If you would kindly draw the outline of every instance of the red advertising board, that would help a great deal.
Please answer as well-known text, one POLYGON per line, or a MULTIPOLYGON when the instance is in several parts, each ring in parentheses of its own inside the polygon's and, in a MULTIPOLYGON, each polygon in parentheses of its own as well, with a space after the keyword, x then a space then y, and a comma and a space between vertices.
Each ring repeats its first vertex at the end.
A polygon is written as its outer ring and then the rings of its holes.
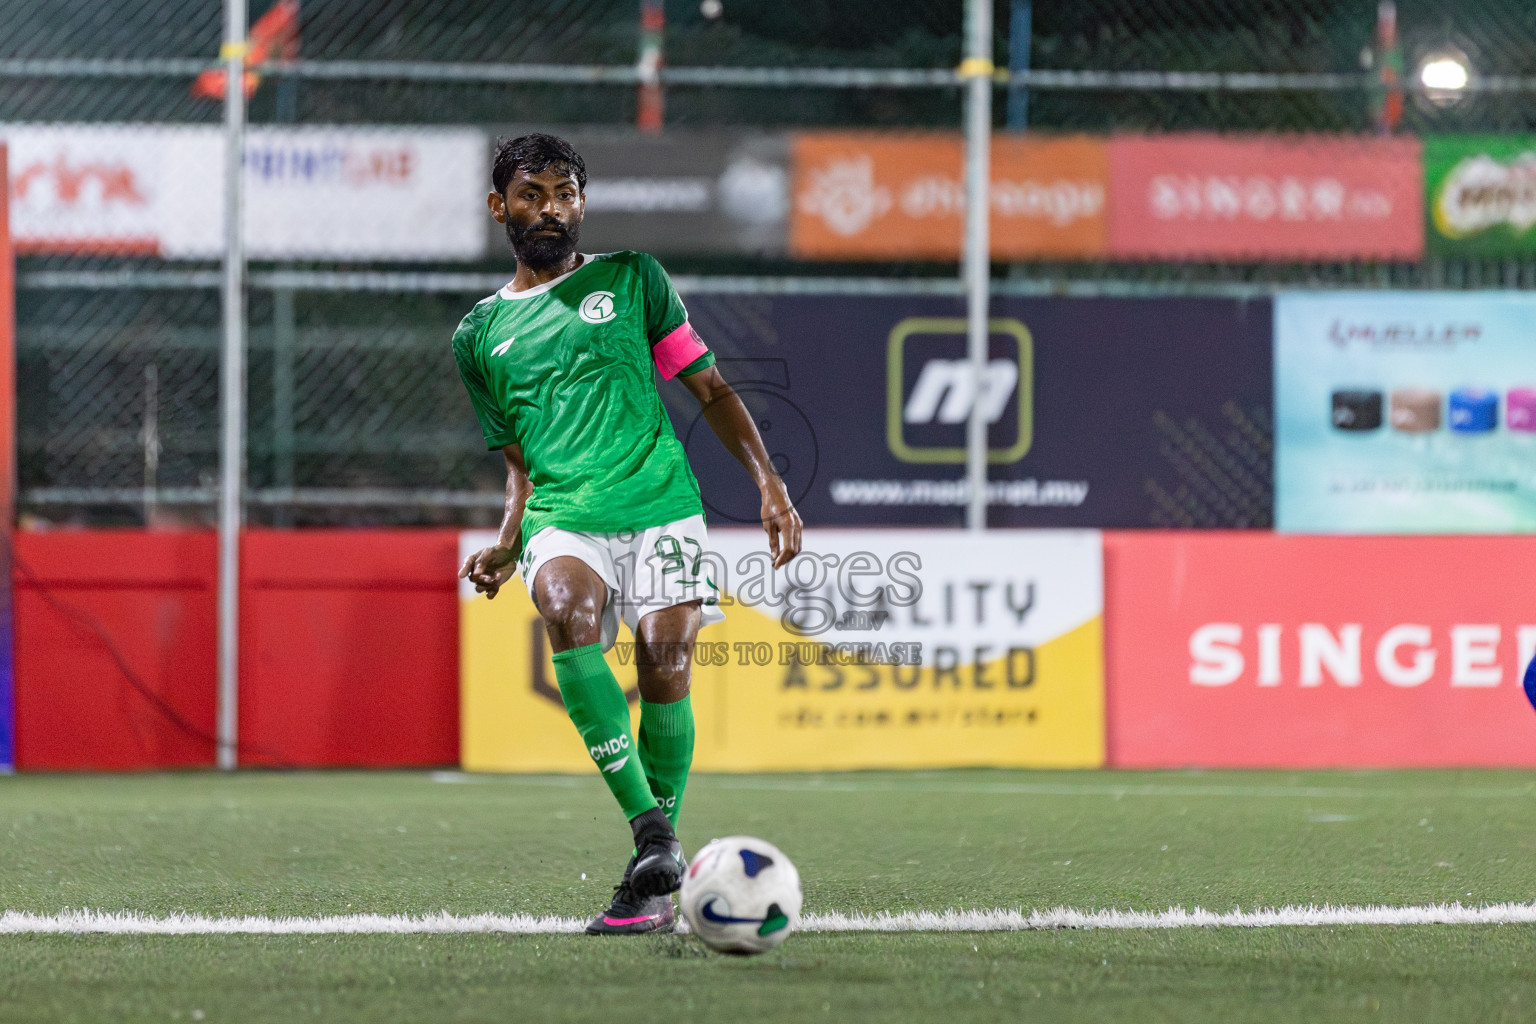
POLYGON ((246 748, 240 755, 241 765, 331 765, 394 767, 457 763, 459 752, 457 530, 252 530, 245 533, 242 572, 240 735, 246 748), (389 550, 389 573, 368 568, 374 551, 389 550))
MULTIPOLYGON (((458 762, 457 530, 253 530, 245 535, 242 558, 240 732, 240 765, 404 767, 458 762), (382 575, 372 565, 378 551, 389 551, 390 571, 382 575)), ((211 531, 61 530, 17 534, 17 765, 24 770, 114 770, 211 766, 215 758, 216 666, 216 539, 211 531)))
POLYGON ((44 533, 16 532, 16 766, 23 770, 116 770, 211 767, 215 760, 216 696, 216 538, 212 532, 90 531, 64 530, 44 533))
POLYGON ((1536 651, 1536 537, 1326 537, 1261 534, 1124 532, 1105 534, 1108 764, 1117 767, 1289 767, 1536 766, 1536 719, 1521 690, 1521 672, 1536 651))
POLYGON ((1231 258, 1261 260, 1370 258, 1420 260, 1424 245, 1422 147, 1418 139, 1317 136, 1230 138, 1197 134, 1155 137, 1116 137, 1109 144, 1110 193, 1109 248, 1112 257, 1135 259, 1231 258))

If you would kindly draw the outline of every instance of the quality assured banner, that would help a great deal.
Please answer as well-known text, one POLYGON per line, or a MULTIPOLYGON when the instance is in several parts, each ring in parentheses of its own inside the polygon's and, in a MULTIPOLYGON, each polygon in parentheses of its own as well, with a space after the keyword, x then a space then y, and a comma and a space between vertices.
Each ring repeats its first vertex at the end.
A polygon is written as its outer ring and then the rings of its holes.
POLYGON ((1419 260, 1424 253, 1423 190, 1420 144, 1417 139, 1320 136, 1228 138, 1211 135, 1173 135, 1152 137, 1115 137, 1108 143, 1111 207, 1107 240, 1111 257, 1130 259, 1216 259, 1263 260, 1368 259, 1419 260))
POLYGON ((1277 527, 1290 532, 1508 533, 1536 531, 1536 357, 1530 327, 1536 320, 1536 297, 1515 292, 1453 293, 1378 293, 1291 293, 1276 299, 1275 339, 1277 527))
MULTIPOLYGON (((790 236, 791 254, 806 259, 956 260, 960 256, 964 223, 964 162, 962 138, 954 134, 897 135, 872 133, 799 134, 793 138, 793 211, 790 236)), ((998 136, 992 140, 991 209, 991 254, 998 259, 1097 258, 1105 252, 1107 167, 1105 141, 1086 137, 1045 138, 998 136)))
POLYGON ((1521 674, 1536 653, 1536 610, 1528 599, 1536 569, 1536 538, 1287 537, 1267 534, 1119 533, 1105 535, 1109 764, 1129 768, 1211 767, 1382 768, 1433 766, 1536 766, 1536 718, 1522 693, 1521 674))
POLYGON ((1453 257, 1524 257, 1536 251, 1536 136, 1487 135, 1483 136, 1429 136, 1423 141, 1427 200, 1426 228, 1430 253, 1453 257))
MULTIPOLYGON (((1068 528, 1167 526, 1268 528, 1272 523, 1272 330, 1270 300, 1029 298, 994 300, 988 365, 978 391, 970 371, 962 303, 937 297, 686 295, 691 321, 752 413, 772 458, 808 524, 833 526, 960 526, 967 503, 964 432, 972 409, 979 404, 989 425, 989 514, 992 525, 1068 528)), ((675 382, 660 387, 700 485, 711 525, 757 524, 761 498, 740 466, 715 437, 691 394, 675 382)))
MULTIPOLYGON (((972 766, 1091 767, 1103 763, 1102 572, 1100 537, 1093 531, 1037 531, 979 537, 956 531, 805 531, 803 553, 788 566, 774 571, 760 530, 712 530, 710 550, 695 554, 695 567, 720 585, 725 622, 702 629, 694 654, 695 768, 704 771, 781 771, 972 766)), ((461 588, 462 761, 470 771, 592 771, 592 764, 560 701, 542 625, 519 577, 492 602, 461 588)), ((607 657, 638 715, 633 639, 625 630, 607 657)), ((463 533, 460 548, 464 556, 494 541, 494 533, 463 533)))
MULTIPOLYGON (((480 131, 455 129, 271 128, 252 127, 245 150, 246 237, 249 254, 257 258, 369 258, 407 261, 478 259, 485 253, 486 138, 480 131)), ((219 128, 136 125, 2 125, 0 139, 9 146, 12 230, 18 251, 101 254, 146 254, 174 258, 212 258, 223 251, 223 141, 219 128)))

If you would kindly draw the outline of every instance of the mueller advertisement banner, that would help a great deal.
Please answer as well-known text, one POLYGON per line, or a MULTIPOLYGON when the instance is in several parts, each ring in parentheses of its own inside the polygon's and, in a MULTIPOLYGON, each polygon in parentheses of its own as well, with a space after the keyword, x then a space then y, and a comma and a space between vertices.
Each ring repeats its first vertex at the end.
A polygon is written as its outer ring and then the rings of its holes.
MULTIPOLYGON (((798 134, 793 141, 794 199, 790 236, 791 254, 808 259, 956 260, 960 256, 964 216, 963 142, 957 134, 899 135, 867 133, 798 134)), ((1099 258, 1105 253, 1107 162, 1104 140, 1085 137, 1044 138, 999 136, 992 140, 990 250, 997 259, 1099 258)))
POLYGON ((1429 250, 1434 254, 1455 257, 1526 257, 1536 251, 1536 136, 1489 135, 1485 136, 1429 136, 1423 141, 1427 200, 1426 227, 1429 250))
MULTIPOLYGON (((575 129, 559 133, 581 153, 589 176, 586 188, 586 216, 581 230, 583 251, 594 252, 633 249, 664 255, 678 253, 782 256, 786 249, 789 218, 789 139, 780 133, 670 131, 660 135, 611 130, 575 129)), ((492 253, 509 251, 504 228, 485 217, 492 253)), ((489 189, 488 171, 476 178, 478 199, 489 189)), ((511 137, 533 128, 510 128, 499 134, 511 137)))
MULTIPOLYGON (((275 128, 256 126, 248 134, 245 158, 246 241, 254 258, 341 258, 407 260, 479 259, 485 253, 486 138, 480 131, 452 129, 275 128)), ((213 258, 223 253, 223 142, 219 128, 136 125, 0 125, 0 138, 10 149, 11 210, 16 247, 23 252, 155 254, 169 258, 213 258)))
MULTIPOLYGON (((1092 531, 1036 531, 979 537, 960 531, 805 531, 803 553, 784 569, 772 570, 762 530, 711 530, 709 549, 686 556, 721 587, 725 621, 702 629, 694 653, 695 768, 706 771, 781 771, 971 766, 1092 767, 1103 764, 1102 569, 1100 535, 1092 531)), ((462 760, 467 770, 592 771, 592 763, 561 703, 541 622, 519 577, 492 602, 461 588, 462 760)), ((638 715, 633 640, 626 629, 607 657, 638 715)), ((464 556, 494 540, 494 533, 482 530, 460 536, 464 556)))
POLYGON ((1116 137, 1109 144, 1111 199, 1108 241, 1111 256, 1129 259, 1217 259, 1278 260, 1351 259, 1418 260, 1424 253, 1421 148, 1418 139, 1317 136, 1230 138, 1200 135, 1175 135, 1156 137, 1116 137))
MULTIPOLYGON (((989 365, 979 395, 972 386, 961 302, 937 298, 700 295, 685 295, 692 322, 757 420, 759 429, 807 524, 872 526, 962 525, 966 503, 964 432, 972 407, 979 402, 989 423, 990 520, 994 525, 1049 527, 1269 527, 1272 522, 1271 305, 1267 300, 1030 298, 994 301, 989 365)), ((761 502, 748 477, 712 433, 695 400, 675 382, 661 390, 700 483, 712 525, 756 525, 761 502)))
POLYGON ((1532 348, 1531 327, 1536 321, 1536 297, 1514 292, 1454 293, 1288 293, 1276 299, 1277 527, 1293 532, 1431 533, 1524 532, 1536 531, 1536 351, 1532 348))
POLYGON ((1109 763, 1118 768, 1536 766, 1536 717, 1522 692, 1521 673, 1536 652, 1536 609, 1529 599, 1536 574, 1536 538, 1293 537, 1259 534, 1154 532, 1105 535, 1109 763))

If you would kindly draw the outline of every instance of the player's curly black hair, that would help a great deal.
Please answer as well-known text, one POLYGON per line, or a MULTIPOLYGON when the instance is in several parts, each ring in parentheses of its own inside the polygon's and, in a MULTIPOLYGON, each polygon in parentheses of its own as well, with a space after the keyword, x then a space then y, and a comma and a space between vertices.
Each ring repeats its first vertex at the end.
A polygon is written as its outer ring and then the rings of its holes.
POLYGON ((493 159, 492 176, 493 187, 498 194, 505 195, 506 189, 517 172, 522 170, 535 174, 541 173, 550 168, 573 177, 583 191, 588 180, 583 159, 568 142, 556 136, 542 133, 532 133, 509 139, 503 138, 497 141, 493 159))

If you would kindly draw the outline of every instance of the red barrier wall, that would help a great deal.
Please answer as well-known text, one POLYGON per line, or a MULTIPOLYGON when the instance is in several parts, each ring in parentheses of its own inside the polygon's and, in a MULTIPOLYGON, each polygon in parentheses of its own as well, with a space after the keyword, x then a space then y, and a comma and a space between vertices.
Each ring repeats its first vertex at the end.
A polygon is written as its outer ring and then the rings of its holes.
POLYGON ((404 766, 458 763, 459 716, 457 565, 457 530, 430 531, 249 531, 245 537, 242 612, 241 764, 404 766))
POLYGON ((211 533, 157 533, 122 531, 27 533, 15 534, 16 692, 17 766, 22 769, 131 769, 201 766, 214 764, 215 694, 215 535, 211 533), (114 657, 114 650, 150 692, 182 716, 190 729, 179 727, 132 686, 114 657))
POLYGON ((1108 763, 1117 767, 1295 767, 1536 766, 1536 719, 1521 690, 1521 671, 1536 649, 1536 537, 1323 537, 1181 531, 1105 533, 1108 763))
MULTIPOLYGON (((242 764, 405 766, 458 762, 456 531, 249 531, 244 539, 240 707, 242 764)), ((212 533, 73 531, 17 534, 17 766, 24 769, 129 769, 212 765, 214 761, 216 540, 212 533), (148 689, 186 719, 191 729, 181 728, 127 681, 102 632, 148 689)))

